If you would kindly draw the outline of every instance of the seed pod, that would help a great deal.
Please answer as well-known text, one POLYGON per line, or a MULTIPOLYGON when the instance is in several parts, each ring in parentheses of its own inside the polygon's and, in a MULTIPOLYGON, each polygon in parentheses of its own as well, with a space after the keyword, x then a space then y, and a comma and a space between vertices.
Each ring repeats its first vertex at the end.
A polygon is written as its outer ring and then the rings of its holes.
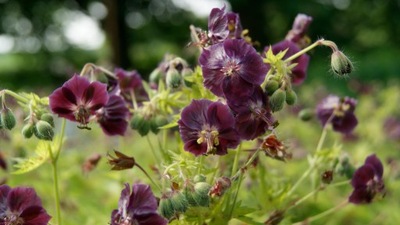
POLYGON ((34 132, 35 126, 33 123, 29 123, 23 126, 25 127, 22 128, 22 132, 21 130, 23 136, 28 139, 29 138, 31 138, 34 132))
POLYGON ((270 103, 271 110, 274 112, 279 111, 283 108, 286 98, 286 93, 285 91, 281 89, 277 89, 271 96, 269 100, 270 100, 269 105, 270 103))
POLYGON ((182 83, 182 77, 179 73, 175 68, 169 68, 166 75, 166 83, 169 88, 174 89, 179 88, 182 83))
POLYGON ((210 202, 210 197, 208 194, 209 191, 211 187, 211 185, 205 182, 199 182, 195 184, 195 193, 193 194, 193 198, 199 206, 201 206, 208 207, 210 202))
POLYGON ((352 72, 354 68, 352 63, 348 58, 347 56, 343 54, 343 52, 337 50, 333 52, 331 56, 331 67, 333 72, 338 75, 341 76, 348 74, 352 72))
POLYGON ((164 217, 168 219, 170 219, 174 214, 174 210, 172 206, 171 199, 167 198, 161 198, 159 205, 160 214, 164 217))
POLYGON ((296 92, 291 89, 289 90, 287 90, 286 93, 286 103, 289 105, 293 105, 295 104, 297 100, 297 96, 296 92))
POLYGON ((267 81, 265 88, 265 90, 268 95, 272 95, 279 87, 279 85, 278 81, 274 80, 271 80, 267 81))
POLYGON ((39 120, 35 125, 34 133, 39 139, 46 140, 52 140, 54 136, 54 132, 53 128, 48 122, 41 120, 39 120))
POLYGON ((2 127, 6 129, 10 130, 14 128, 16 124, 16 120, 14 115, 12 111, 9 108, 5 107, 1 110, 1 113, 0 118, 2 127))
POLYGON ((42 120, 48 122, 53 128, 55 127, 53 115, 49 113, 45 113, 41 115, 40 120, 42 120))

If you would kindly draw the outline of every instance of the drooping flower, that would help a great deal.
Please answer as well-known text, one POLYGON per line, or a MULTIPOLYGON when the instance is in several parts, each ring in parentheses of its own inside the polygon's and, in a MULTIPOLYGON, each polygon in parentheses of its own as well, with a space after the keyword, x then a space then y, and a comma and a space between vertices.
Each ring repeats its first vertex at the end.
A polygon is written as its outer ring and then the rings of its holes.
POLYGON ((382 179, 383 173, 383 166, 381 162, 378 157, 374 154, 367 157, 363 166, 362 166, 356 170, 353 176, 351 183, 354 189, 352 193, 349 198, 349 202, 356 204, 371 203, 374 198, 377 194, 383 194, 384 196, 385 191, 384 184, 382 179))
POLYGON ((130 71, 126 71, 120 68, 116 68, 118 69, 115 69, 115 74, 118 79, 118 85, 120 89, 121 93, 120 93, 129 103, 132 102, 132 95, 134 95, 136 101, 139 102, 147 101, 149 98, 143 86, 142 79, 140 75, 136 70, 130 71))
POLYGON ((193 100, 190 105, 183 109, 181 114, 181 118, 178 122, 180 134, 184 144, 184 149, 192 153, 197 156, 203 154, 213 154, 222 155, 227 154, 227 148, 236 148, 240 141, 240 137, 234 127, 235 120, 229 109, 229 107, 220 102, 213 102, 209 100, 201 99, 203 100, 193 100))
POLYGON ((157 211, 158 205, 157 200, 153 194, 151 190, 150 186, 142 184, 134 184, 132 187, 132 192, 131 192, 129 184, 125 184, 125 188, 122 190, 118 205, 118 209, 114 210, 111 215, 111 225, 165 225, 169 222, 166 219, 159 215, 157 211))
POLYGON ((40 199, 33 188, 25 187, 21 187, 11 188, 6 185, 0 185, 0 224, 5 225, 47 225, 51 217, 42 206, 41 200, 40 199))
POLYGON ((129 114, 129 110, 121 96, 113 95, 109 97, 107 104, 96 113, 97 121, 105 134, 110 135, 124 135, 125 132, 128 126, 127 118, 129 114))
POLYGON ((62 87, 56 89, 49 97, 51 111, 61 117, 65 118, 69 120, 79 122, 82 127, 86 127, 91 116, 95 115, 96 111, 103 107, 107 102, 109 97, 106 89, 106 85, 97 81, 91 82, 86 78, 75 74, 71 79, 64 83, 62 87))
POLYGON ((224 96, 222 88, 223 83, 226 82, 231 83, 232 90, 229 90, 234 93, 242 92, 247 93, 252 93, 254 85, 260 85, 263 81, 267 72, 268 68, 263 62, 261 57, 252 46, 241 39, 228 39, 221 43, 213 45, 208 48, 203 50, 202 54, 200 55, 199 62, 201 66, 204 78, 204 86, 212 91, 216 96, 224 96))
POLYGON ((268 130, 272 130, 274 126, 275 121, 272 115, 271 109, 269 107, 267 95, 265 94, 260 86, 254 87, 253 92, 249 95, 242 95, 230 92, 228 90, 233 88, 230 85, 226 86, 224 84, 224 90, 228 105, 233 112, 235 116, 235 125, 238 132, 241 138, 246 140, 250 140, 254 139, 263 134, 268 130))
POLYGON ((333 127, 333 130, 342 133, 351 133, 358 123, 358 121, 354 113, 355 107, 358 102, 354 99, 348 97, 340 98, 336 96, 331 95, 326 98, 322 100, 322 102, 317 106, 316 113, 317 116, 323 126, 327 123, 331 123, 333 127))

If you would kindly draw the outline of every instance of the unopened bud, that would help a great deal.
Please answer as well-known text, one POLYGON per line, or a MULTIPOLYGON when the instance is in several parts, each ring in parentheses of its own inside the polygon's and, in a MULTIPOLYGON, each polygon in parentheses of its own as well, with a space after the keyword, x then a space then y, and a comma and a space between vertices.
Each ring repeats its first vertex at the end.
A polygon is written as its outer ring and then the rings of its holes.
POLYGON ((297 101, 297 96, 296 92, 291 89, 289 90, 287 90, 286 93, 286 103, 289 105, 294 105, 297 101))
POLYGON ((146 119, 140 112, 136 112, 133 116, 130 123, 130 126, 133 130, 137 130, 140 135, 142 136, 147 135, 150 130, 150 128, 151 122, 146 120, 146 119))
POLYGON ((342 51, 336 50, 338 51, 334 51, 331 56, 331 67, 334 73, 335 73, 340 76, 342 76, 348 74, 352 72, 354 68, 352 63, 346 55, 344 55, 342 51))
POLYGON ((206 176, 205 176, 202 174, 197 174, 199 175, 195 175, 193 179, 194 183, 205 182, 206 180, 206 176))
POLYGON ((193 196, 195 192, 193 187, 189 186, 187 186, 183 189, 183 193, 187 201, 190 206, 198 206, 198 203, 195 201, 193 196))
POLYGON ((53 128, 48 122, 41 120, 39 120, 35 125, 34 133, 39 139, 46 140, 52 140, 54 136, 54 132, 53 128))
POLYGON ((40 120, 42 120, 48 122, 53 128, 55 127, 53 115, 49 113, 45 113, 41 115, 40 120))
POLYGON ((274 80, 270 79, 272 80, 267 81, 265 88, 265 90, 268 95, 272 95, 279 87, 279 85, 278 81, 274 80))
POLYGON ((193 83, 184 78, 191 76, 192 74, 193 76, 193 70, 189 68, 183 68, 182 72, 181 73, 185 86, 190 87, 191 87, 193 83))
POLYGON ((186 211, 188 207, 189 204, 187 199, 186 199, 184 194, 180 193, 176 193, 170 198, 172 207, 173 208, 175 213, 182 213, 186 211))
POLYGON ((333 171, 331 170, 327 170, 329 171, 325 171, 321 176, 321 179, 323 183, 328 184, 330 184, 332 182, 333 178, 333 171))
POLYGON ((299 112, 298 116, 301 120, 306 121, 308 121, 312 119, 315 114, 314 111, 308 108, 306 109, 304 109, 299 112))
POLYGON ((160 68, 157 68, 153 70, 149 76, 149 80, 151 84, 152 83, 158 84, 159 80, 163 77, 163 74, 160 68))
POLYGON ((179 73, 177 69, 173 68, 169 68, 166 75, 166 83, 169 88, 175 89, 179 87, 182 83, 182 77, 180 73, 179 73))
POLYGON ((153 133, 156 134, 159 132, 159 127, 161 127, 167 124, 168 122, 167 118, 163 115, 157 115, 151 119, 150 124, 150 128, 153 133))
POLYGON ((193 199, 197 202, 199 206, 205 206, 205 207, 209 206, 210 201, 210 197, 208 194, 209 190, 211 189, 211 185, 205 182, 198 182, 197 184, 196 182, 194 189, 195 189, 195 193, 193 195, 193 199))
POLYGON ((22 134, 25 138, 29 139, 27 138, 31 138, 34 132, 35 126, 33 123, 29 123, 25 125, 22 129, 22 134))
POLYGON ((168 219, 172 218, 174 216, 174 212, 175 212, 172 205, 171 200, 170 198, 161 198, 159 205, 160 214, 164 217, 168 219))
POLYGON ((270 100, 270 106, 272 111, 274 112, 279 111, 283 108, 286 98, 286 93, 285 91, 281 89, 277 89, 271 96, 269 100, 270 100))
POLYGON ((10 130, 14 128, 16 124, 16 120, 14 115, 12 111, 9 108, 5 107, 1 110, 0 120, 1 122, 1 126, 6 129, 10 130))

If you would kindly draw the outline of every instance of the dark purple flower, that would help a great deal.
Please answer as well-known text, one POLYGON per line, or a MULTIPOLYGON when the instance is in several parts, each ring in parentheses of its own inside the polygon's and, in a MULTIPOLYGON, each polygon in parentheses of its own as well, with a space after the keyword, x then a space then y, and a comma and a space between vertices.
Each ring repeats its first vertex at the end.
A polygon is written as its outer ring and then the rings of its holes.
MULTIPOLYGON (((291 70, 289 75, 290 75, 292 83, 297 85, 302 83, 305 79, 307 74, 307 70, 309 62, 309 57, 307 54, 303 54, 289 63, 293 64, 296 63, 298 64, 292 69, 291 70)), ((284 40, 282 41, 277 43, 272 46, 272 51, 275 55, 282 51, 285 51, 287 48, 287 51, 284 57, 283 56, 283 60, 291 56, 300 51, 300 49, 295 43, 288 40, 284 40)), ((269 50, 269 46, 264 49, 264 52, 267 52, 269 50)))
POLYGON ((224 41, 228 36, 230 32, 228 28, 228 22, 227 15, 225 11, 225 5, 222 9, 217 8, 213 8, 209 16, 208 23, 208 35, 212 42, 213 44, 218 43, 224 41))
POLYGON ((134 184, 132 187, 132 192, 131 192, 129 184, 125 184, 125 188, 122 190, 118 205, 118 209, 113 210, 111 217, 111 225, 165 225, 169 222, 157 213, 158 204, 156 199, 151 190, 150 186, 142 184, 134 184))
POLYGON ((183 109, 180 120, 178 121, 180 134, 184 144, 184 149, 192 153, 197 156, 203 154, 215 154, 222 155, 227 154, 227 148, 236 148, 240 141, 240 137, 234 127, 235 121, 233 116, 228 107, 220 102, 213 102, 209 100, 201 99, 203 100, 193 100, 190 105, 183 109))
POLYGON ((56 114, 69 120, 78 122, 85 127, 88 124, 90 116, 95 115, 96 111, 104 106, 107 102, 109 97, 108 96, 106 88, 106 85, 101 83, 97 81, 91 82, 86 78, 78 75, 74 75, 71 79, 64 83, 63 86, 57 89, 49 96, 50 106, 52 112, 56 114))
POLYGON ((303 40, 306 35, 309 26, 312 21, 312 17, 309 16, 304 14, 298 14, 295 19, 293 23, 292 29, 288 32, 285 38, 285 39, 297 44, 300 48, 304 48, 307 43, 303 43, 308 41, 303 40))
POLYGON ((336 96, 331 95, 326 98, 322 100, 322 102, 318 105, 316 111, 316 115, 324 127, 328 122, 332 124, 334 130, 341 133, 350 133, 355 128, 358 123, 358 121, 354 113, 355 107, 358 102, 354 99, 348 97, 340 98, 336 96))
POLYGON ((203 74, 205 87, 209 89, 217 96, 224 96, 222 85, 225 82, 231 83, 231 87, 233 87, 232 92, 242 92, 251 93, 253 90, 253 85, 259 85, 264 81, 268 68, 263 62, 261 57, 252 46, 241 39, 228 39, 221 43, 210 46, 208 49, 204 49, 199 59, 203 74))
POLYGON ((97 111, 96 118, 97 116, 97 121, 100 125, 105 134, 110 135, 124 135, 128 125, 127 118, 129 114, 129 110, 126 105, 122 97, 115 95, 111 95, 107 103, 104 107, 97 111))
POLYGON ((377 193, 384 194, 385 190, 384 185, 382 178, 383 174, 383 166, 381 162, 374 153, 373 155, 368 156, 363 166, 362 166, 356 170, 353 176, 351 183, 354 189, 352 193, 349 198, 349 202, 356 204, 369 203, 373 200, 377 193))
POLYGON ((42 206, 41 200, 40 199, 33 188, 25 187, 21 187, 11 188, 6 185, 0 185, 0 225, 10 225, 14 224, 17 225, 47 225, 51 217, 42 206))
MULTIPOLYGON (((254 139, 263 134, 268 130, 272 130, 275 122, 274 118, 272 117, 272 113, 268 103, 267 95, 265 94, 260 86, 258 86, 254 88, 254 92, 249 95, 242 95, 232 94, 228 91, 224 91, 226 94, 227 103, 230 108, 233 112, 235 116, 236 128, 241 138, 246 140, 250 140, 254 139)), ((224 89, 232 89, 228 85, 226 88, 224 85, 224 89)))
POLYGON ((144 88, 142 83, 142 79, 140 75, 136 70, 130 71, 126 71, 122 69, 118 68, 115 71, 116 76, 118 79, 118 84, 121 91, 121 93, 120 93, 124 98, 130 102, 132 101, 132 96, 133 94, 137 102, 142 102, 148 100, 149 98, 144 88))

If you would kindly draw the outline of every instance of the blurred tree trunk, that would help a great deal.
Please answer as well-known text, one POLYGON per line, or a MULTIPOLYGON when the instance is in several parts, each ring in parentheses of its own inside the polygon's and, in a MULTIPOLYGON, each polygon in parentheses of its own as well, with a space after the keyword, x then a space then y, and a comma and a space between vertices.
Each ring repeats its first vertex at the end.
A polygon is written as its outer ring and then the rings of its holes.
POLYGON ((105 4, 108 10, 108 14, 105 20, 104 27, 106 34, 112 50, 112 57, 111 62, 116 66, 124 68, 129 68, 128 47, 126 29, 125 21, 126 9, 126 0, 104 0, 104 4, 105 4))

